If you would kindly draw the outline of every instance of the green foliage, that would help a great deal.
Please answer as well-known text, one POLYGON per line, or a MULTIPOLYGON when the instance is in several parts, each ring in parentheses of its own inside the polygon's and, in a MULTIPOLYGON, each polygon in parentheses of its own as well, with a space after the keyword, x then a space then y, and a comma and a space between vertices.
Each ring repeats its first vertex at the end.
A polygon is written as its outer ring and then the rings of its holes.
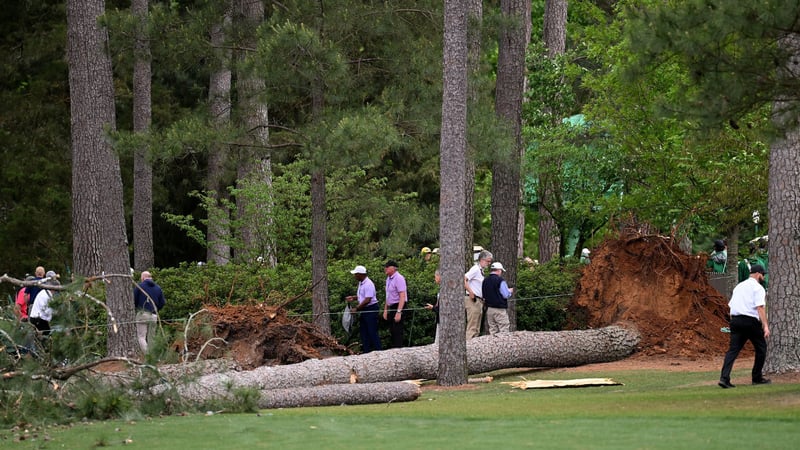
POLYGON ((530 266, 520 263, 520 269, 517 275, 516 299, 517 323, 517 329, 533 331, 558 331, 563 329, 567 322, 567 306, 571 300, 576 285, 581 275, 582 265, 577 258, 568 258, 561 260, 552 260, 542 265, 530 266))
POLYGON ((722 235, 747 218, 753 209, 762 209, 766 198, 766 152, 765 139, 766 111, 755 111, 745 120, 748 126, 722 127, 720 122, 711 130, 708 122, 699 120, 697 106, 688 105, 683 99, 692 95, 690 74, 685 60, 648 47, 653 34, 651 27, 663 26, 669 28, 675 24, 642 23, 628 20, 638 7, 645 12, 653 2, 631 0, 622 5, 631 6, 608 22, 584 28, 587 56, 595 69, 583 76, 584 86, 593 96, 585 109, 586 117, 606 138, 608 155, 616 155, 612 171, 620 179, 623 192, 612 215, 632 214, 664 231, 676 229, 677 234, 686 233, 691 237, 708 233, 722 235), (629 76, 631 71, 636 71, 636 77, 629 76))
POLYGON ((76 412, 82 417, 93 419, 103 420, 120 417, 124 413, 128 411, 132 406, 131 400, 119 389, 105 386, 101 383, 95 383, 93 386, 93 391, 86 393, 80 397, 76 405, 76 412))

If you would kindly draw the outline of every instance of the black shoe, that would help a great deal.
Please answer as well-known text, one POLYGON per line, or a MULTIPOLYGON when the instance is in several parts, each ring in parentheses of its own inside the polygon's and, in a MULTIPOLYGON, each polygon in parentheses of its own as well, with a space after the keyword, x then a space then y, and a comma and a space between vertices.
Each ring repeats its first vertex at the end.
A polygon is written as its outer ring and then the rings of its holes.
POLYGON ((734 388, 736 386, 732 384, 731 385, 730 381, 722 380, 721 379, 718 383, 719 386, 724 389, 730 388, 734 388))
POLYGON ((764 378, 761 379, 756 381, 755 380, 751 383, 754 385, 765 385, 770 384, 772 383, 770 379, 764 378))

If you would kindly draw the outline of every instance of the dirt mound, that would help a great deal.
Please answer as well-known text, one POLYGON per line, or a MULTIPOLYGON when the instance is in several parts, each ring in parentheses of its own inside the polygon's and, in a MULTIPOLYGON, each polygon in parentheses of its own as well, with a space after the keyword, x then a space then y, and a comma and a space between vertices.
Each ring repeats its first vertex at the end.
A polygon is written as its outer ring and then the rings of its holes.
POLYGON ((620 321, 634 323, 642 334, 639 355, 664 355, 694 358, 724 353, 729 344, 729 334, 721 332, 721 327, 727 327, 727 300, 709 284, 706 268, 707 258, 703 255, 689 255, 680 250, 674 239, 657 235, 630 234, 615 240, 608 240, 593 251, 591 263, 586 266, 570 308, 575 320, 574 326, 603 327, 620 321))
POLYGON ((336 339, 323 333, 314 325, 297 318, 288 317, 282 308, 263 304, 249 305, 207 306, 204 312, 196 317, 197 325, 192 326, 188 341, 188 352, 194 356, 199 355, 204 359, 227 357, 233 358, 244 370, 266 365, 276 365, 297 363, 308 359, 328 356, 350 354, 349 350, 338 343, 336 339))

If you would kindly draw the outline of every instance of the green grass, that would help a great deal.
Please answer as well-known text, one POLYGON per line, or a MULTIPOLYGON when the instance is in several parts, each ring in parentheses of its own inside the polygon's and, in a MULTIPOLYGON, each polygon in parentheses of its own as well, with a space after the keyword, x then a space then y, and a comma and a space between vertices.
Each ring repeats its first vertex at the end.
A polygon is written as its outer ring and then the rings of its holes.
MULTIPOLYGON (((76 424, 70 427, 55 427, 31 431, 23 441, 17 441, 20 431, 0 433, 0 448, 87 449, 109 447, 152 449, 264 449, 268 448, 341 449, 484 449, 493 448, 636 449, 728 449, 733 448, 788 449, 800 446, 800 384, 744 385, 726 391, 716 386, 718 372, 693 372, 631 371, 576 374, 557 370, 519 373, 503 372, 493 383, 462 390, 428 390, 415 402, 374 405, 265 410, 258 414, 226 414, 177 416, 161 418, 76 424), (563 379, 589 377, 609 377, 625 384, 614 386, 521 391, 499 382, 518 380, 521 375, 529 379, 563 379)), ((744 369, 733 373, 739 378, 746 378, 749 372, 744 369)))

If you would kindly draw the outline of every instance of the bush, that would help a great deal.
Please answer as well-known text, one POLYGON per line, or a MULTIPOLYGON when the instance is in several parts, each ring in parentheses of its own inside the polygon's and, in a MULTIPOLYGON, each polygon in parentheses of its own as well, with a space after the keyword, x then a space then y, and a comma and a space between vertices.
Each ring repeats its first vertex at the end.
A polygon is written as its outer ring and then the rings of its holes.
POLYGON ((583 265, 575 257, 559 260, 554 260, 538 266, 528 266, 521 264, 518 273, 516 297, 517 325, 517 330, 542 331, 557 331, 563 329, 567 321, 567 307, 580 277, 583 265))

